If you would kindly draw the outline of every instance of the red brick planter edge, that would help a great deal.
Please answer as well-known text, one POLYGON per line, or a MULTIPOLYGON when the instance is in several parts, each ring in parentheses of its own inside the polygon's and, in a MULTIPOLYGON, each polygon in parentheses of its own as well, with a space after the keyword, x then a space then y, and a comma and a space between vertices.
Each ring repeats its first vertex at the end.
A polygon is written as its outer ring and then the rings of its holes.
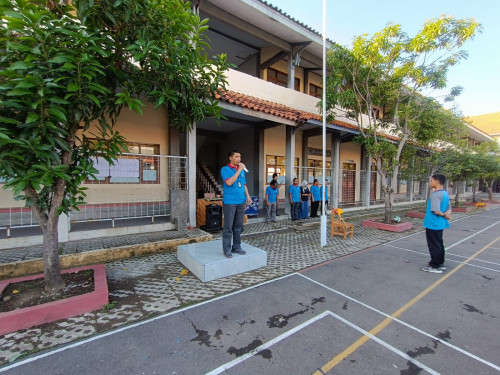
POLYGON ((400 232, 411 229, 412 227, 412 222, 392 223, 391 224, 376 222, 378 221, 368 220, 363 220, 362 223, 363 226, 389 231, 396 232, 400 232))
MULTIPOLYGON (((75 268, 62 271, 62 273, 68 273, 91 269, 94 269, 94 291, 84 294, 40 305, 28 307, 7 312, 0 313, 0 335, 2 335, 24 329, 70 317, 100 309, 109 302, 108 289, 104 264, 99 264, 90 266, 75 268)), ((0 292, 4 291, 8 284, 27 280, 31 280, 43 277, 43 275, 35 275, 24 277, 0 281, 0 292)))

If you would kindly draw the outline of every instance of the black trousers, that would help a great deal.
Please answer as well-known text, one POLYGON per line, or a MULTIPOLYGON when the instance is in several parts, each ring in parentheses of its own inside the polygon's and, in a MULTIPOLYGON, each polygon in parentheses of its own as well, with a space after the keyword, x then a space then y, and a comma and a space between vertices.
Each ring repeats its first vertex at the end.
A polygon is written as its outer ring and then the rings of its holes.
POLYGON ((318 209, 320 202, 321 201, 313 201, 315 202, 311 202, 311 217, 317 217, 318 215, 318 209))
POLYGON ((445 256, 445 250, 443 242, 443 230, 435 230, 426 228, 426 237, 430 255, 432 260, 428 264, 433 268, 437 268, 444 264, 445 256))

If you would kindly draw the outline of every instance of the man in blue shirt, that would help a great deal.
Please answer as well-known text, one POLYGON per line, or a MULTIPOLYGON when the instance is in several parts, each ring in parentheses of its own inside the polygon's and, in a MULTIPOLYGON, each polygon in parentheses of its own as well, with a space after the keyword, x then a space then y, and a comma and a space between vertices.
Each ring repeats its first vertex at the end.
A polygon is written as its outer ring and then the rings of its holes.
POLYGON ((318 217, 318 210, 319 204, 321 200, 321 194, 318 179, 314 179, 313 184, 310 189, 311 195, 311 213, 310 217, 318 217))
POLYGON ((426 229, 426 237, 431 259, 427 266, 421 268, 424 272, 441 273, 445 270, 444 264, 445 250, 443 242, 443 230, 450 227, 449 220, 451 217, 451 207, 448 193, 443 189, 445 181, 445 175, 437 174, 431 177, 430 187, 435 190, 431 195, 428 201, 423 225, 426 229))
POLYGON ((293 181, 293 185, 290 186, 289 190, 289 194, 291 205, 291 213, 292 221, 294 221, 299 220, 299 216, 301 199, 301 194, 299 185, 298 178, 294 178, 293 181))
POLYGON ((279 193, 278 187, 278 183, 274 181, 266 188, 266 201, 267 211, 266 222, 276 222, 276 215, 277 201, 278 191, 279 193))
POLYGON ((244 214, 246 206, 251 204, 252 200, 248 192, 245 175, 245 166, 241 161, 241 154, 235 150, 228 150, 229 164, 221 168, 221 175, 224 187, 223 202, 224 223, 223 234, 223 252, 226 258, 232 258, 232 253, 244 255, 247 253, 241 247, 241 240, 240 236, 243 229, 244 214))

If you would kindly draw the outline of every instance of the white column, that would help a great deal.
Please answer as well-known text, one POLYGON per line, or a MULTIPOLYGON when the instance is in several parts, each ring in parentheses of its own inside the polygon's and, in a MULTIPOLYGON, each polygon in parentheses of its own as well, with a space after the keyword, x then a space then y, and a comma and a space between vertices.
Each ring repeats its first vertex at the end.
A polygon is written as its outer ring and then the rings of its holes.
POLYGON ((197 157, 196 146, 196 123, 193 123, 191 130, 188 134, 187 140, 188 168, 188 181, 189 203, 189 214, 188 221, 190 226, 196 226, 196 199, 197 195, 196 188, 196 161, 197 157))
POLYGON ((285 192, 285 213, 289 215, 291 211, 289 195, 289 188, 292 184, 295 176, 294 168, 295 152, 295 133, 294 128, 290 126, 286 126, 286 161, 285 192))
POLYGON ((70 223, 69 216, 63 213, 59 215, 58 224, 58 241, 61 242, 68 242, 69 240, 70 223))
POLYGON ((331 154, 333 169, 334 169, 333 174, 333 180, 331 184, 332 194, 332 208, 338 208, 339 202, 339 189, 340 167, 340 138, 338 133, 332 133, 331 141, 331 154))

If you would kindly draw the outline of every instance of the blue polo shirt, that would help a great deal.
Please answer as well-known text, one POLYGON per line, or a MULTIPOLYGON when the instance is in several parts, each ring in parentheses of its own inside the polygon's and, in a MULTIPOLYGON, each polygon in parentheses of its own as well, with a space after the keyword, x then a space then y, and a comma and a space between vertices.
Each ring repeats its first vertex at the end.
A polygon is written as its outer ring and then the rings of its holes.
MULTIPOLYGON (((329 201, 328 190, 328 186, 326 186, 325 189, 325 201, 327 202, 329 201)), ((320 187, 320 196, 319 200, 323 199, 322 198, 322 195, 323 187, 320 187)))
POLYGON ((289 192, 292 196, 292 202, 296 203, 301 201, 301 199, 300 186, 291 185, 289 188, 289 192))
POLYGON ((439 190, 432 193, 428 201, 423 226, 428 229, 437 230, 442 230, 450 227, 449 221, 443 217, 435 214, 434 211, 439 211, 443 213, 447 211, 450 207, 450 201, 449 196, 447 192, 443 190, 439 190))
POLYGON ((241 172, 236 181, 230 186, 226 185, 226 180, 234 176, 238 168, 229 164, 221 168, 221 175, 223 183, 224 194, 223 195, 223 204, 244 204, 246 201, 245 189, 244 187, 246 184, 245 171, 241 171, 241 172))
POLYGON ((312 185, 310 189, 310 191, 313 197, 314 201, 321 201, 321 194, 320 187, 315 185, 312 185))
POLYGON ((268 202, 271 203, 275 203, 277 202, 277 198, 279 191, 279 189, 274 189, 270 186, 269 185, 266 189, 266 194, 268 197, 268 202))

